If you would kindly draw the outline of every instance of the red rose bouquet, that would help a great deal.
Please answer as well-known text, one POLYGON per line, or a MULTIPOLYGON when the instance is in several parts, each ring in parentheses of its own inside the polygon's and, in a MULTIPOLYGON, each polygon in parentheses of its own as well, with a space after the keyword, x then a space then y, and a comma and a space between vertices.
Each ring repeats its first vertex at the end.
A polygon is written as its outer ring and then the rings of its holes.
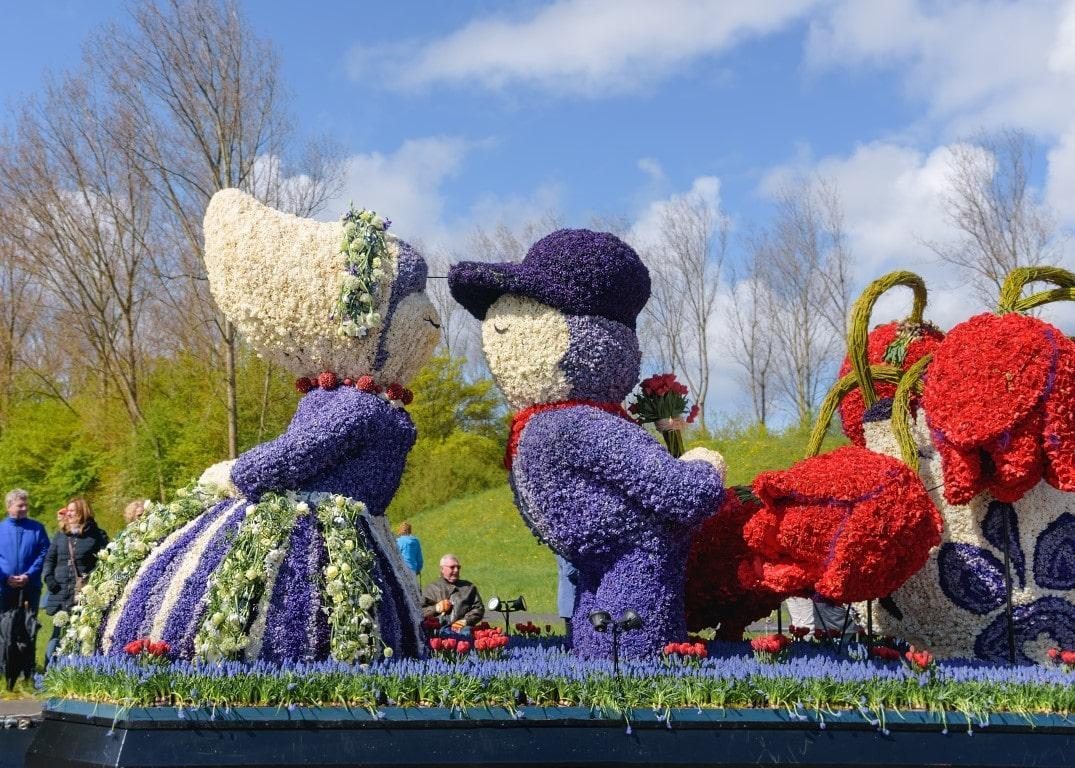
POLYGON ((698 413, 698 405, 693 405, 688 409, 688 388, 676 380, 674 372, 653 375, 641 382, 641 392, 629 406, 628 410, 640 424, 652 423, 661 434, 671 455, 677 459, 685 452, 682 431, 688 423, 693 423, 698 413))

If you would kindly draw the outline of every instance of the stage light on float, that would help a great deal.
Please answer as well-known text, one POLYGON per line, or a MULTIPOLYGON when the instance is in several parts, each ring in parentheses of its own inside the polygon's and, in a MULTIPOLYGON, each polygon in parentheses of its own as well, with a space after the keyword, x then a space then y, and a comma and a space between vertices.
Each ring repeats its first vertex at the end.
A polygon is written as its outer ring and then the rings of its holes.
POLYGON ((501 613, 504 617, 505 629, 505 634, 510 634, 510 615, 514 612, 526 611, 526 603, 524 597, 521 595, 513 600, 502 600, 496 596, 490 597, 486 604, 488 610, 501 613))

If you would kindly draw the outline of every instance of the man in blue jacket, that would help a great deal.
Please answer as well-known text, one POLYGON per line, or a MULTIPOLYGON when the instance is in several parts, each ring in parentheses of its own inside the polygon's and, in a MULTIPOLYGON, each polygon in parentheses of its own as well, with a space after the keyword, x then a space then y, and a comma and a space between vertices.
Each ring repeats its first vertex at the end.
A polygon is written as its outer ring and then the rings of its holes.
POLYGON ((14 489, 6 495, 7 518, 0 521, 0 602, 4 609, 16 607, 21 601, 29 602, 32 611, 37 612, 41 592, 42 572, 49 541, 45 527, 40 523, 28 518, 28 493, 22 489, 14 489))
POLYGON ((411 525, 407 522, 402 522, 398 528, 397 546, 402 558, 410 570, 415 574, 417 586, 421 588, 421 573, 424 564, 422 550, 418 538, 413 535, 411 525))

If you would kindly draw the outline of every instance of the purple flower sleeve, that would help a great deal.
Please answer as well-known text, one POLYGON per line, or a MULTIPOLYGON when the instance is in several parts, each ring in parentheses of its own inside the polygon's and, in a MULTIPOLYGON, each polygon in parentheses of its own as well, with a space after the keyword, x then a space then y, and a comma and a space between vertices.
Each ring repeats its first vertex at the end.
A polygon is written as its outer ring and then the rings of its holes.
POLYGON ((393 407, 381 398, 354 389, 342 387, 334 391, 314 390, 304 396, 286 432, 274 440, 256 446, 239 457, 231 472, 232 481, 246 497, 256 501, 265 492, 303 488, 308 481, 343 463, 371 445, 393 444, 401 423, 393 407))
MULTIPOLYGON (((590 485, 589 497, 602 491, 613 491, 628 501, 627 506, 647 516, 663 518, 676 524, 694 526, 716 511, 724 489, 717 470, 706 462, 677 460, 642 428, 623 419, 593 408, 580 406, 538 414, 523 431, 519 446, 519 457, 532 469, 556 482, 572 478, 567 484, 577 490, 590 485)), ((592 499, 578 498, 583 503, 592 499)))

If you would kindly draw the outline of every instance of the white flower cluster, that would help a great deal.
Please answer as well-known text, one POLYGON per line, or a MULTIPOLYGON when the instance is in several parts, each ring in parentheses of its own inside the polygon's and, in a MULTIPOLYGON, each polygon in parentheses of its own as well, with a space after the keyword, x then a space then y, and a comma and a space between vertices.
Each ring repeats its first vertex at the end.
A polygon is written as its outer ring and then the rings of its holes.
POLYGON ((287 497, 267 494, 256 504, 250 504, 235 536, 235 540, 223 561, 210 578, 205 599, 206 611, 202 623, 195 636, 194 644, 195 656, 211 661, 239 658, 247 649, 251 639, 247 629, 251 613, 266 591, 269 578, 285 557, 287 541, 300 515, 309 512, 308 505, 295 503, 287 497))
POLYGON ((375 555, 363 545, 357 522, 366 512, 365 505, 336 494, 317 506, 317 513, 324 535, 329 559, 323 574, 324 581, 322 610, 327 614, 330 631, 330 653, 333 659, 345 663, 373 661, 378 655, 391 656, 394 649, 383 645, 376 619, 378 606, 382 595, 373 578, 375 555))
MULTIPOLYGON (((873 612, 875 632, 901 637, 942 657, 975 658, 974 644, 978 634, 996 618, 995 612, 982 616, 960 607, 943 593, 937 559, 940 547, 949 542, 971 544, 993 554, 1000 560, 1003 554, 983 536, 982 524, 993 496, 984 491, 966 505, 953 505, 945 500, 940 458, 931 440, 924 412, 920 409, 911 430, 919 451, 919 476, 945 521, 941 544, 933 549, 925 566, 915 574, 892 596, 902 615, 901 621, 875 604, 873 612)), ((1028 604, 1045 595, 1056 595, 1072 601, 1073 593, 1038 588, 1033 582, 1032 565, 1035 544, 1045 528, 1063 514, 1075 513, 1075 494, 1061 492, 1042 481, 1015 504, 1020 548, 1027 559, 1025 587, 1013 578, 1013 606, 1028 604)), ((901 459, 900 451, 889 421, 864 424, 867 446, 874 451, 901 459)), ((1042 663, 1049 643, 1039 648, 1042 663)), ((1028 646, 1023 649, 1033 657, 1035 651, 1028 646)), ((866 616, 863 604, 858 606, 861 615, 866 616)))
MULTIPOLYGON (((262 356, 299 376, 314 376, 327 369, 345 376, 372 372, 380 334, 398 270, 399 247, 397 239, 382 232, 384 251, 370 258, 367 279, 381 286, 373 292, 355 283, 346 263, 353 249, 341 253, 341 240, 350 224, 320 222, 280 213, 239 190, 229 189, 214 194, 204 219, 205 259, 212 294, 219 307, 262 356), (338 301, 356 291, 366 333, 348 327, 342 334, 338 301)), ((391 369, 383 368, 384 380, 405 383, 427 359, 438 336, 436 328, 437 316, 425 294, 411 294, 397 306, 388 338, 391 369)))
POLYGON ((165 505, 150 502, 146 505, 142 516, 122 531, 98 554, 97 565, 79 596, 69 615, 64 616, 60 625, 67 627, 62 635, 59 650, 61 654, 70 655, 75 654, 90 655, 96 650, 98 633, 106 613, 111 610, 110 618, 116 618, 121 611, 123 595, 158 544, 193 520, 217 498, 205 489, 195 486, 177 491, 175 500, 165 505))
POLYGON ((570 348, 570 332, 565 316, 560 312, 533 299, 508 294, 501 297, 490 307, 482 324, 482 346, 491 371, 511 408, 520 409, 539 403, 554 402, 565 399, 570 391, 570 384, 560 365, 570 348))
POLYGON ((346 273, 336 308, 336 313, 339 323, 337 334, 344 337, 363 337, 381 322, 381 315, 376 310, 380 297, 384 290, 387 247, 385 239, 386 222, 374 212, 367 210, 357 211, 352 206, 343 218, 343 236, 340 251, 344 256, 346 273))

